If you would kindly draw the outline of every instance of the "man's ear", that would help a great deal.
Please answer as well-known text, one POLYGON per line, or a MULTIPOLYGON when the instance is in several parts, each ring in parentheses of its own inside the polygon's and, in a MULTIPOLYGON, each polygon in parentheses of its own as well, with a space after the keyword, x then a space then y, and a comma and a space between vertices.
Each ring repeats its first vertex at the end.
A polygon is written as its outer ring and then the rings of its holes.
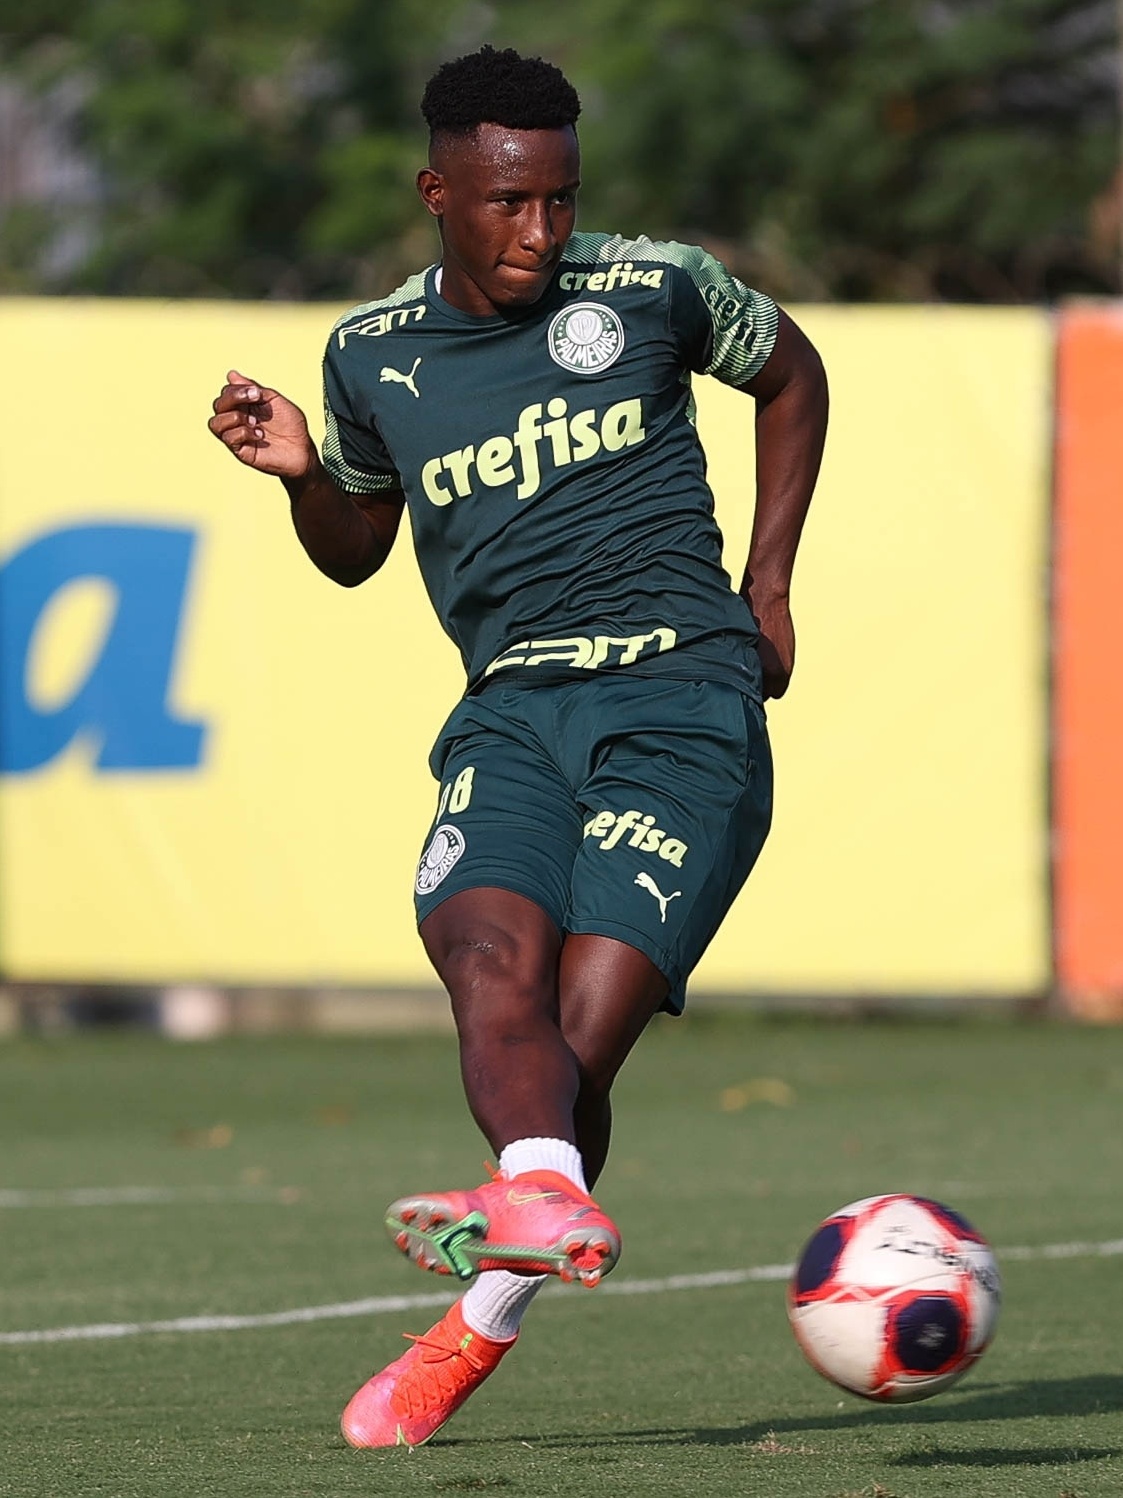
POLYGON ((442 216, 445 185, 443 176, 430 167, 424 167, 418 173, 416 181, 417 190, 424 205, 431 215, 438 218, 442 216))

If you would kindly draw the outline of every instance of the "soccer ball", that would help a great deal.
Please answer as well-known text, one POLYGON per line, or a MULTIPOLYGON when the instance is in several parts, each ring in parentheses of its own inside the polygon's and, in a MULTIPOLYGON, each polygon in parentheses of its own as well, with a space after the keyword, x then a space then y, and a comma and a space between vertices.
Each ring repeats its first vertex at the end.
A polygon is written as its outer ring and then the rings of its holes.
POLYGON ((927 1398, 953 1384, 981 1355, 994 1335, 1000 1301, 1000 1282, 995 1259, 987 1242, 960 1214, 934 1201, 903 1194, 870 1197, 845 1206, 822 1222, 802 1251, 788 1290, 788 1314, 796 1339, 809 1362, 830 1381, 865 1398, 904 1403, 927 1398))

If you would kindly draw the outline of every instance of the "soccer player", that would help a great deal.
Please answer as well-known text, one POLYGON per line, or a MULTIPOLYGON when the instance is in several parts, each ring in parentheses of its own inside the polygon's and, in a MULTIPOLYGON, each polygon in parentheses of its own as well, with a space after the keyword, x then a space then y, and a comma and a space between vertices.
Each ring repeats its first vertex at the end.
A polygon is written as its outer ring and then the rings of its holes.
POLYGON ((544 60, 486 48, 440 67, 421 101, 432 139, 417 190, 440 235, 441 261, 335 324, 324 359, 326 434, 321 457, 299 409, 273 389, 231 370, 209 426, 240 462, 284 481, 296 533, 315 566, 344 587, 365 582, 387 559, 406 506, 428 595, 463 659, 468 683, 431 752, 439 799, 416 874, 417 915, 424 946, 452 1000, 467 1103, 499 1160, 495 1179, 474 1190, 418 1193, 393 1203, 387 1221, 397 1246, 422 1267, 473 1281, 447 1315, 353 1397, 342 1417, 345 1439, 358 1448, 425 1442, 513 1347, 523 1314, 548 1274, 595 1284, 619 1256, 619 1231, 589 1194, 608 1155, 613 1078, 654 1013, 682 1011, 685 982, 752 868, 770 826, 771 768, 762 701, 785 692, 795 656, 788 597, 796 549, 819 467, 826 425, 827 389, 820 358, 788 316, 697 247, 574 230, 580 174, 576 91, 544 60), (738 592, 724 570, 691 395, 691 374, 711 374, 755 398, 756 505, 750 555, 738 592))

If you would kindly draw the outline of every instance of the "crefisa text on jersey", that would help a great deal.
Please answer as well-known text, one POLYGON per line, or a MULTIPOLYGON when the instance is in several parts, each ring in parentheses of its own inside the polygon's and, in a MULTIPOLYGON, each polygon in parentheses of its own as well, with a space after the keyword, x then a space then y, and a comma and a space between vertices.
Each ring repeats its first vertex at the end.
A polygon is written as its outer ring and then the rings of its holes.
POLYGON ((636 269, 631 261, 611 263, 606 269, 589 271, 563 270, 559 277, 559 285, 562 290, 578 290, 590 292, 605 292, 633 285, 641 285, 652 288, 660 288, 664 278, 664 269, 658 268, 636 269))
POLYGON ((510 436, 500 434, 429 460, 421 468, 421 484, 426 497, 436 506, 446 506, 456 498, 467 498, 473 493, 473 475, 485 486, 497 489, 517 480, 516 497, 522 501, 535 495, 543 484, 538 445, 546 438, 555 468, 590 459, 603 449, 611 453, 646 440, 641 399, 636 398, 614 403, 600 415, 593 407, 570 415, 566 399, 555 396, 544 409, 538 401, 520 411, 515 430, 510 436), (441 482, 445 473, 452 479, 450 487, 441 482), (518 453, 518 472, 512 462, 518 453), (544 413, 551 419, 542 422, 544 413))

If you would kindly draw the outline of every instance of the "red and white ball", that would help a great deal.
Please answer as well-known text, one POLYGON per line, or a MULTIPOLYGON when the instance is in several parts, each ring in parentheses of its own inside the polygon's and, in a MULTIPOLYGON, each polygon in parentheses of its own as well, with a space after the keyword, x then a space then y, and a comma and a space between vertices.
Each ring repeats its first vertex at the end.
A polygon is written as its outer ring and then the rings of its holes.
POLYGON ((861 1396, 879 1401, 904 1402, 922 1400, 948 1387, 974 1365, 994 1335, 1000 1303, 1000 1280, 994 1256, 985 1239, 956 1211, 925 1198, 896 1194, 867 1198, 843 1207, 820 1224, 801 1254, 788 1290, 788 1315, 798 1343, 811 1364, 829 1380, 861 1396))

